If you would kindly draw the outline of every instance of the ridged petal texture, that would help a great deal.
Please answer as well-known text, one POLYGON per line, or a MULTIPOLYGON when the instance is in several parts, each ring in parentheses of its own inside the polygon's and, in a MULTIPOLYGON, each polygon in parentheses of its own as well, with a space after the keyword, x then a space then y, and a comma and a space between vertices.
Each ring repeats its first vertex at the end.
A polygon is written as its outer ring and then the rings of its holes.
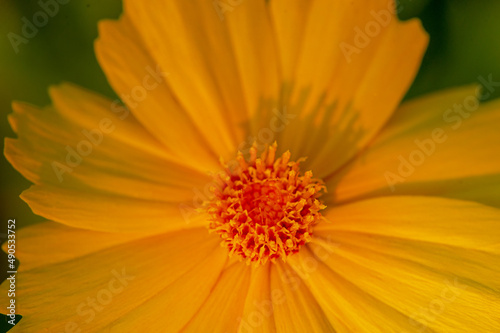
MULTIPOLYGON (((336 332, 401 333, 500 332, 500 160, 499 101, 479 104, 478 87, 454 88, 400 104, 419 67, 428 39, 418 20, 399 22, 392 2, 349 0, 162 0, 140 1, 124 0, 124 13, 118 21, 101 21, 95 47, 98 60, 121 101, 114 101, 68 83, 50 88, 52 106, 41 108, 16 102, 8 120, 19 138, 6 140, 5 156, 33 185, 21 195, 35 213, 46 218, 46 222, 18 231, 17 253, 21 263, 17 277, 16 308, 23 318, 10 332, 336 332), (212 175, 221 169, 219 159, 230 161, 254 146, 261 150, 277 141, 278 157, 290 151, 293 161, 305 156, 301 169, 324 181, 328 192, 320 198, 326 206, 321 221, 313 226, 310 240, 286 260, 248 266, 238 255, 230 257, 218 234, 209 232, 209 215, 202 207, 210 199, 212 175), (454 104, 464 105, 463 111, 454 111, 454 104)), ((8 285, 2 284, 0 297, 6 300, 8 285)))

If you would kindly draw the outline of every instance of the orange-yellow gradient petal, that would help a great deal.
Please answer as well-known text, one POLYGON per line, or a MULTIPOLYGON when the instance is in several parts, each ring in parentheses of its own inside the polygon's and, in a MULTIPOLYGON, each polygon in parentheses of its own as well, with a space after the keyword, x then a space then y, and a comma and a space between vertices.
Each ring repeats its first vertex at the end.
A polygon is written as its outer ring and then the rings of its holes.
MULTIPOLYGON (((82 245, 88 251, 70 250, 75 254, 54 264, 28 269, 17 275, 16 290, 16 299, 19 313, 23 315, 22 322, 16 327, 22 332, 64 331, 69 326, 76 326, 84 332, 101 332, 115 326, 122 327, 124 321, 130 320, 127 329, 144 325, 145 316, 140 316, 141 322, 133 312, 146 310, 153 306, 163 327, 179 328, 186 324, 197 312, 205 298, 209 297, 227 260, 227 254, 220 247, 218 238, 208 234, 205 228, 198 228, 130 241, 126 243, 108 242, 108 248, 99 248, 94 245, 82 245), (197 289, 192 288, 197 276, 197 289), (177 318, 170 317, 176 310, 177 318), (164 304, 163 313, 159 304, 164 304), (194 291, 198 292, 197 296, 191 295, 194 291), (48 315, 57 313, 57 317, 48 315)), ((61 237, 67 235, 66 231, 49 228, 41 232, 52 232, 61 237)), ((102 234, 89 232, 89 243, 100 239, 102 234)), ((6 290, 2 289, 2 294, 7 294, 6 290)))
POLYGON ((50 89, 54 107, 40 109, 24 104, 16 103, 9 120, 19 139, 6 139, 5 154, 8 160, 28 179, 35 184, 22 196, 37 214, 62 223, 93 230, 155 232, 176 228, 195 226, 184 221, 179 206, 180 200, 189 201, 193 198, 193 188, 205 184, 210 178, 205 174, 190 168, 178 159, 173 159, 159 142, 140 125, 130 113, 123 120, 120 115, 112 112, 110 108, 112 101, 74 86, 67 84, 50 89))
POLYGON ((289 113, 295 115, 281 135, 282 144, 300 156, 308 156, 307 168, 315 170, 315 175, 325 177, 352 158, 381 128, 391 116, 412 82, 429 39, 418 21, 398 22, 392 3, 387 1, 337 1, 320 0, 312 1, 305 12, 306 18, 298 19, 298 26, 305 30, 297 37, 303 39, 299 47, 284 34, 280 24, 288 24, 281 17, 287 9, 277 4, 272 6, 281 47, 280 53, 299 52, 293 70, 288 69, 283 73, 294 73, 283 79, 292 89, 290 96, 282 103, 289 113))
MULTIPOLYGON (((23 259, 18 271, 21 274, 27 271, 65 262, 115 246, 127 243, 146 236, 144 233, 113 233, 89 231, 63 225, 59 223, 51 222, 44 222, 17 231, 16 246, 16 256, 23 259)), ((3 248, 6 253, 8 243, 4 243, 3 248)))
MULTIPOLYGON (((227 261, 227 255, 221 251, 215 255, 209 254, 203 261, 198 263, 190 270, 149 299, 142 303, 135 309, 125 316, 121 316, 104 328, 112 332, 140 331, 146 329, 150 332, 179 332, 195 318, 199 316, 201 309, 206 307, 207 300, 213 295, 215 288, 221 288, 228 291, 232 286, 222 279, 224 265, 227 261)), ((220 307, 211 306, 212 309, 220 310, 220 307)))
POLYGON ((326 180, 328 188, 335 188, 335 194, 330 198, 331 203, 351 201, 369 197, 385 195, 432 195, 471 200, 499 207, 500 171, 500 130, 494 125, 500 123, 500 101, 493 101, 479 104, 477 98, 483 95, 477 86, 469 86, 436 93, 404 103, 398 110, 383 131, 370 146, 351 163, 338 173, 326 180))
POLYGON ((99 38, 96 42, 95 48, 97 57, 110 83, 130 111, 148 131, 168 148, 169 153, 193 168, 205 170, 217 167, 218 156, 216 151, 211 150, 203 136, 173 94, 167 82, 172 73, 166 69, 156 60, 151 55, 129 20, 125 16, 119 21, 102 21, 99 26, 99 38))
POLYGON ((161 87, 149 92, 154 99, 147 98, 141 103, 132 100, 127 104, 137 104, 132 110, 143 124, 168 145, 185 131, 193 137, 191 146, 174 147, 175 153, 195 163, 203 157, 185 156, 197 151, 196 141, 214 156, 232 157, 235 151, 258 141, 262 144, 278 139, 281 149, 290 149, 299 156, 309 156, 308 168, 314 168, 320 177, 326 176, 351 159, 380 129, 390 117, 414 78, 427 43, 427 36, 418 21, 399 22, 396 16, 397 9, 388 1, 362 2, 338 1, 322 1, 286 3, 280 0, 268 2, 263 0, 239 2, 230 6, 207 0, 187 1, 174 0, 144 4, 136 1, 125 1, 126 14, 117 22, 107 22, 101 25, 101 36, 96 48, 101 65, 120 96, 129 95, 147 74, 143 68, 157 64, 165 76, 161 87))
MULTIPOLYGON (((34 185, 21 195, 36 214, 52 220, 19 232, 18 312, 24 317, 12 332, 128 332, 371 332, 496 332, 500 326, 500 205, 498 201, 500 132, 493 125, 499 122, 500 101, 477 106, 477 87, 458 88, 410 101, 397 108, 417 72, 429 38, 418 20, 399 22, 393 1, 273 0, 221 1, 203 0, 152 0, 148 2, 124 0, 125 12, 119 20, 99 23, 100 36, 95 45, 97 57, 110 83, 125 105, 66 83, 49 90, 53 105, 43 109, 16 102, 9 120, 19 139, 6 139, 5 156, 34 185), (314 226, 312 240, 285 261, 250 266, 227 254, 218 235, 209 233, 207 215, 183 204, 203 200, 198 193, 211 187, 210 171, 219 170, 219 158, 232 159, 255 143, 260 148, 275 141, 282 151, 289 150, 295 158, 308 157, 301 167, 327 182, 325 220, 314 226), (418 166, 406 166, 408 175, 401 175, 400 156, 409 160, 424 158, 418 166), (465 108, 453 110, 458 102, 465 108)), ((4 283, 0 291, 5 299, 7 287, 4 283)))
POLYGON ((216 286, 211 291, 209 296, 194 317, 182 329, 183 332, 201 332, 207 329, 207 326, 215 332, 235 332, 238 328, 238 317, 242 312, 245 304, 245 300, 250 282, 250 266, 240 263, 236 263, 226 267, 220 277, 216 286))
MULTIPOLYGON (((472 202, 433 197, 404 196, 372 199, 334 208, 326 217, 330 221, 317 226, 315 236, 308 246, 313 255, 306 252, 297 257, 292 265, 308 273, 304 279, 325 309, 333 316, 335 310, 346 311, 341 305, 343 298, 349 297, 348 302, 356 302, 356 308, 367 309, 374 307, 387 309, 368 318, 358 320, 354 315, 339 316, 349 321, 349 327, 363 331, 370 327, 377 327, 376 319, 381 323, 389 322, 402 331, 417 332, 428 328, 437 332, 469 332, 473 330, 484 332, 495 332, 500 326, 500 272, 498 265, 500 258, 500 210, 472 202), (329 292, 332 303, 327 302, 316 282, 324 285, 330 280, 333 287, 329 292), (348 296, 344 290, 333 292, 344 284, 355 292, 348 296), (306 260, 316 261, 316 267, 312 264, 306 260), (401 314, 408 318, 402 321, 401 314)), ((386 332, 387 325, 379 324, 380 328, 373 332, 386 332)), ((362 310, 357 314, 362 317, 362 310)))
POLYGON ((274 304, 274 317, 276 328, 276 332, 305 332, 309 331, 316 332, 332 332, 333 328, 332 324, 328 319, 313 296, 301 281, 300 277, 287 265, 280 262, 271 266, 271 290, 276 290, 282 293, 284 301, 274 304))
POLYGON ((301 283, 304 288, 308 288, 337 332, 371 332, 375 333, 396 332, 410 332, 414 331, 408 317, 381 301, 367 293, 329 267, 323 261, 333 254, 340 244, 334 242, 333 238, 321 239, 314 244, 326 244, 322 249, 314 245, 308 246, 288 262, 297 275, 297 283, 301 283))
POLYGON ((250 283, 245 300, 245 305, 240 317, 238 318, 239 324, 239 332, 243 333, 247 332, 266 333, 276 332, 274 316, 274 306, 285 301, 283 290, 271 289, 271 282, 270 277, 271 265, 253 267, 250 283))
MULTIPOLYGON (((230 157, 240 142, 242 142, 245 117, 240 116, 245 113, 245 106, 241 104, 244 100, 237 69, 227 31, 222 30, 223 22, 219 19, 211 1, 158 1, 146 4, 135 1, 124 1, 125 10, 150 56, 170 75, 165 79, 173 95, 193 123, 196 129, 202 136, 209 148, 218 156, 230 157)), ((106 61, 101 61, 101 65, 111 78, 116 74, 108 70, 110 64, 106 61)), ((163 111, 154 111, 168 113, 168 108, 163 111)), ((127 57, 128 62, 135 60, 127 57)), ((163 124, 169 125, 168 121, 163 124)))

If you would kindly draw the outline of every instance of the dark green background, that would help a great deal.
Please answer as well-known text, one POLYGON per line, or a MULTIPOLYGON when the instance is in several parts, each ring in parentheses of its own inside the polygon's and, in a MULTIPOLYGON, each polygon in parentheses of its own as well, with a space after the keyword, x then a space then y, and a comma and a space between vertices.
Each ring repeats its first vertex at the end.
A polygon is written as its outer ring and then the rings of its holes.
MULTIPOLYGON (((59 13, 49 20, 48 24, 40 29, 37 35, 27 43, 19 45, 19 53, 15 53, 7 37, 10 31, 21 35, 22 16, 31 20, 34 13, 40 10, 38 1, 14 0, 0 0, 0 126, 2 137, 15 137, 7 122, 7 114, 11 112, 11 100, 20 100, 43 106, 49 103, 47 86, 65 81, 70 81, 111 97, 115 97, 96 61, 93 51, 93 42, 97 36, 97 21, 104 18, 117 18, 121 11, 121 2, 117 0, 100 1, 94 0, 73 0, 59 8, 59 13)), ((492 74, 495 81, 500 81, 500 0, 401 0, 401 19, 419 16, 431 37, 430 44, 418 76, 406 98, 447 87, 477 82, 477 77, 492 74)), ((30 184, 9 165, 2 154, 0 161, 1 182, 0 234, 5 233, 7 218, 16 218, 18 228, 44 220, 32 213, 27 205, 18 196, 30 184)), ((0 266, 5 265, 6 259, 0 256, 0 266)), ((0 332, 4 331, 3 324, 0 319, 0 332)), ((1 269, 0 279, 5 271, 1 269)), ((3 139, 1 146, 3 152, 3 139)))

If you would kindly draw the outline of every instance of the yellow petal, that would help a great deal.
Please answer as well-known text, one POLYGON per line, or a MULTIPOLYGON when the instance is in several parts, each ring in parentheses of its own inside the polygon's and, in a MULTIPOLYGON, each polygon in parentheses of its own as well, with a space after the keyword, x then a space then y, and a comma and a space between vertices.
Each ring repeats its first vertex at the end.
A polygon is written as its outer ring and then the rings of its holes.
POLYGON ((182 276, 146 301, 138 305, 134 310, 110 323, 103 330, 109 329, 110 332, 129 332, 145 330, 148 332, 178 332, 196 316, 206 301, 211 296, 216 285, 221 282, 219 279, 223 273, 223 268, 227 261, 227 255, 215 255, 211 254, 204 260, 196 265, 182 276))
MULTIPOLYGON (((225 13, 224 19, 232 47, 240 79, 250 123, 250 132, 259 144, 272 143, 275 137, 275 133, 269 132, 271 125, 270 120, 274 117, 274 110, 279 107, 281 83, 277 44, 272 25, 269 9, 269 4, 261 0, 255 1, 239 1, 237 6, 233 6, 233 10, 225 13)), ((250 137, 244 142, 247 146, 252 145, 254 139, 250 137)), ((219 2, 206 1, 214 4, 219 2)), ((216 46, 215 50, 220 49, 216 46)))
POLYGON ((441 196, 453 198, 472 200, 499 207, 498 197, 500 189, 500 163, 498 149, 500 142, 500 133, 497 125, 500 120, 500 101, 494 101, 483 104, 474 109, 479 91, 475 85, 436 93, 403 104, 375 141, 352 163, 348 165, 340 172, 326 181, 329 189, 335 188, 335 202, 342 202, 383 195, 404 195, 408 194, 441 196))
POLYGON ((110 195, 104 192, 86 191, 82 189, 66 189, 54 186, 43 186, 35 185, 22 193, 21 198, 29 204, 34 213, 63 224, 78 228, 109 232, 123 232, 156 233, 203 226, 207 225, 208 217, 206 213, 200 213, 190 206, 175 202, 155 201, 110 195))
POLYGON ((269 8, 276 37, 276 41, 278 48, 279 60, 281 71, 282 80, 289 83, 293 80, 297 62, 300 52, 300 48, 303 42, 307 20, 309 19, 309 12, 312 1, 304 0, 291 1, 283 0, 274 0, 269 3, 269 8))
POLYGON ((324 248, 314 247, 314 254, 307 245, 297 256, 291 257, 289 263, 301 278, 302 282, 307 286, 334 328, 336 332, 371 332, 375 333, 396 332, 408 332, 417 331, 412 326, 408 317, 370 295, 340 275, 323 263, 336 249, 340 243, 333 243, 334 237, 319 244, 325 244, 324 248))
MULTIPOLYGON (((64 331, 69 326, 77 327, 86 332, 101 332, 118 320, 134 319, 133 313, 142 305, 152 304, 163 298, 165 302, 164 316, 168 317, 176 303, 172 298, 181 302, 183 296, 181 291, 187 292, 189 288, 208 294, 216 278, 227 259, 227 254, 219 247, 219 238, 208 234, 204 228, 180 231, 119 244, 67 261, 27 270, 17 275, 16 288, 16 300, 19 313, 23 314, 23 318, 18 327, 22 332, 64 331), (183 279, 187 283, 195 281, 186 277, 192 275, 208 277, 205 281, 196 281, 199 287, 183 285, 183 279)), ((195 314, 202 302, 196 301, 182 308, 177 319, 168 318, 180 326, 195 314)), ((2 287, 2 294, 7 294, 6 287, 5 283, 2 287)), ((23 263, 23 257, 19 256, 20 262, 23 263)))
MULTIPOLYGON (((126 234, 97 232, 68 227, 58 223, 52 222, 46 222, 18 230, 16 234, 16 257, 23 258, 18 270, 21 275, 24 271, 68 261, 115 246, 123 244, 147 236, 143 233, 130 233, 126 234)), ((6 253, 8 250, 7 243, 4 243, 2 248, 6 253)))
MULTIPOLYGON (((400 317, 394 310, 405 315, 411 326, 407 331, 416 332, 429 328, 437 332, 468 332, 473 331, 494 332, 500 329, 500 272, 497 264, 500 259, 500 234, 498 227, 500 220, 500 210, 471 202, 431 197, 394 197, 374 199, 332 209, 326 218, 331 222, 318 225, 309 248, 332 272, 321 269, 324 284, 331 278, 331 283, 337 283, 343 279, 367 295, 357 294, 365 299, 363 305, 368 307, 380 302, 393 309, 387 312, 387 321, 401 322, 400 317)), ((310 272, 312 286, 318 278, 313 276, 316 272, 310 272)))
POLYGON ((312 2, 308 15, 295 73, 291 81, 293 91, 289 100, 284 102, 290 113, 296 115, 282 133, 281 140, 296 156, 308 156, 307 169, 315 170, 315 175, 323 178, 345 163, 374 137, 390 117, 409 87, 418 69, 428 38, 418 21, 399 22, 392 7, 393 3, 385 1, 373 1, 368 3, 360 1, 338 1, 321 0, 312 2), (356 50, 353 54, 345 50, 356 50))
POLYGON ((180 104, 171 90, 167 81, 172 74, 169 68, 164 68, 162 64, 153 58, 127 16, 123 16, 120 21, 104 21, 99 24, 99 38, 96 42, 95 48, 97 57, 112 86, 131 112, 151 134, 164 144, 170 152, 193 168, 203 167, 207 169, 217 167, 219 155, 209 149, 204 137, 180 104))
POLYGON ((280 295, 279 301, 273 303, 276 328, 276 332, 334 332, 333 328, 330 322, 316 301, 314 297, 303 283, 301 283, 301 278, 287 265, 280 262, 271 266, 271 290, 280 295))
MULTIPOLYGON (((165 80, 179 104, 201 134, 209 147, 217 156, 232 157, 238 145, 243 139, 242 122, 248 117, 241 117, 245 112, 240 84, 237 79, 238 72, 227 33, 223 28, 224 23, 219 18, 212 1, 161 1, 146 4, 135 1, 124 1, 125 11, 136 29, 137 33, 151 56, 169 76, 165 80)), ((109 67, 107 63, 102 62, 103 68, 109 67)))
POLYGON ((375 252, 395 257, 402 260, 414 262, 445 275, 455 275, 467 280, 481 282, 480 288, 491 288, 500 290, 500 269, 498 265, 488 264, 498 262, 498 255, 479 250, 467 249, 429 242, 403 239, 395 237, 376 235, 365 233, 340 231, 336 231, 325 234, 318 233, 318 237, 322 238, 322 245, 324 242, 325 236, 328 241, 337 245, 344 244, 352 247, 357 246, 359 251, 375 252))
POLYGON ((54 184, 64 187, 88 187, 135 197, 160 199, 166 197, 177 188, 177 195, 188 196, 192 186, 205 182, 209 179, 203 174, 189 169, 178 159, 173 160, 163 146, 156 141, 131 115, 123 120, 110 111, 109 106, 111 101, 75 86, 65 84, 51 89, 51 95, 56 107, 41 110, 26 104, 14 103, 14 113, 9 116, 9 121, 20 139, 16 140, 6 139, 6 157, 25 177, 36 184, 54 184))
POLYGON ((325 230, 336 230, 354 232, 361 232, 413 240, 430 242, 469 249, 475 249, 497 254, 500 254, 500 230, 497 226, 500 218, 500 210, 473 202, 433 197, 404 196, 377 198, 332 208, 325 217, 331 223, 321 223, 315 228, 314 232, 325 230))
POLYGON ((178 221, 181 228, 188 225, 180 220, 194 218, 195 210, 203 199, 197 197, 194 188, 205 189, 199 184, 208 184, 210 177, 189 167, 176 159, 130 115, 125 119, 121 119, 109 109, 111 101, 77 87, 65 84, 50 90, 55 107, 40 109, 24 104, 14 104, 14 113, 8 117, 19 139, 6 139, 5 154, 14 167, 36 185, 22 195, 36 213, 49 219, 87 229, 114 231, 134 230, 140 232, 150 232, 154 230, 173 230, 175 222, 169 225, 169 220, 178 221), (141 220, 146 220, 141 231, 141 220))
POLYGON ((276 332, 274 317, 274 304, 282 302, 284 294, 278 290, 271 290, 270 281, 270 265, 255 267, 252 271, 251 280, 246 297, 244 309, 240 319, 239 333, 244 333, 248 332, 265 333, 276 332))
POLYGON ((238 262, 226 268, 220 277, 210 295, 196 314, 191 320, 182 330, 182 332, 203 332, 209 326, 211 331, 216 332, 233 332, 237 331, 242 312, 245 304, 245 300, 250 282, 250 276, 251 270, 249 266, 241 262, 238 262))

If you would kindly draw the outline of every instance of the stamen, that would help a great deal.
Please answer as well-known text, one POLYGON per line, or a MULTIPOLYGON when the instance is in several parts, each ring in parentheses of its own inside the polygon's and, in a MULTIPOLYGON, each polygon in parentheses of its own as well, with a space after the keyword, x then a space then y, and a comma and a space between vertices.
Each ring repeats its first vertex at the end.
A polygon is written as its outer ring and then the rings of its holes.
POLYGON ((312 178, 312 172, 308 171, 301 175, 299 165, 304 159, 300 159, 295 162, 290 162, 290 152, 286 152, 279 158, 275 159, 277 144, 268 147, 258 159, 256 144, 250 150, 250 157, 247 162, 239 151, 237 155, 237 166, 232 170, 223 163, 224 173, 215 177, 218 186, 214 190, 214 197, 206 203, 210 219, 209 229, 218 233, 222 240, 222 245, 228 248, 230 256, 236 253, 248 263, 265 264, 268 260, 272 262, 281 257, 284 262, 287 256, 298 252, 300 247, 311 240, 312 227, 321 220, 320 210, 327 208, 318 199, 326 189, 321 180, 312 178))

